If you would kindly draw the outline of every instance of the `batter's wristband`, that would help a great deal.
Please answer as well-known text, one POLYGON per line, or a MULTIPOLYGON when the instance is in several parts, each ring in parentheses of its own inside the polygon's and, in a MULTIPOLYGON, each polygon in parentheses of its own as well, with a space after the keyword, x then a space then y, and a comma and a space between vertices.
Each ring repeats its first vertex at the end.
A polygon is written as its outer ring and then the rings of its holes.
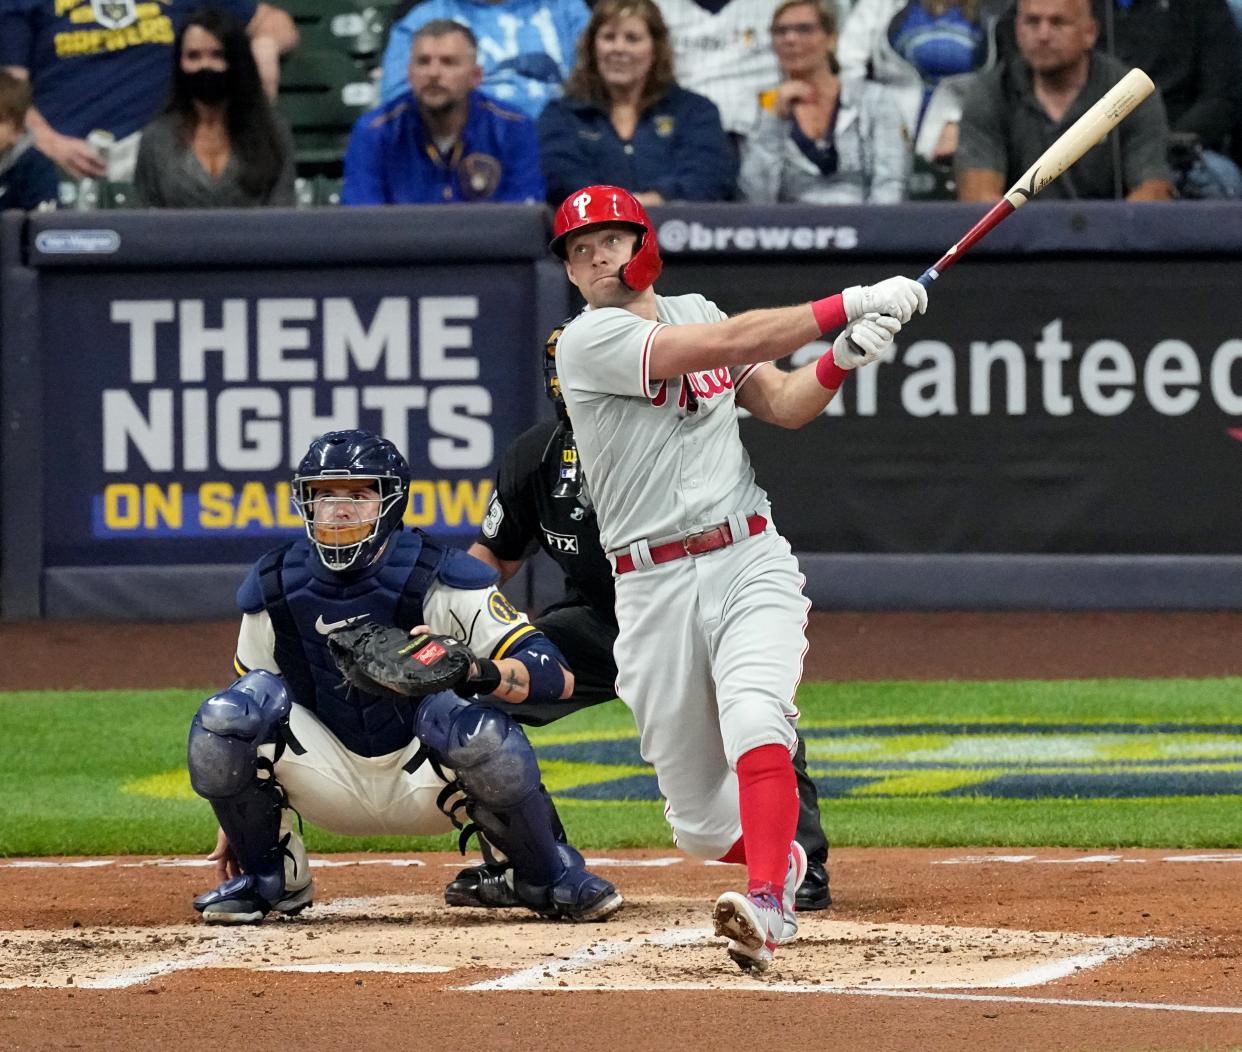
POLYGON ((817 325, 822 335, 826 334, 839 328, 846 324, 847 320, 843 299, 840 293, 826 298, 811 301, 811 307, 817 325))
POLYGON ((816 379, 823 388, 832 391, 838 390, 849 375, 848 371, 841 368, 835 361, 832 350, 821 356, 816 365, 816 379))

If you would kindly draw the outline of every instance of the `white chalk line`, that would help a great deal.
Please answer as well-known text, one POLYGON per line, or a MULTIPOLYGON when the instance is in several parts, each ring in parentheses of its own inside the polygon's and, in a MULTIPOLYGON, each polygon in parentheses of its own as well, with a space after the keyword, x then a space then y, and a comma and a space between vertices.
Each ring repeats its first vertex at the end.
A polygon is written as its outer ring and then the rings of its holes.
MULTIPOLYGON (((930 865, 1032 864, 1045 865, 1147 864, 1153 862, 1229 864, 1242 862, 1242 853, 1200 853, 1153 858, 1134 858, 1113 854, 1093 854, 1070 858, 1041 858, 1036 855, 971 855, 929 860, 930 865)), ((216 863, 205 859, 172 857, 120 862, 114 858, 63 860, 24 859, 0 860, 0 869, 84 869, 113 866, 120 868, 212 868, 216 863)), ((587 866, 606 868, 660 868, 683 864, 713 866, 729 865, 713 861, 700 862, 684 857, 661 857, 649 859, 621 859, 609 857, 588 857, 587 866)), ((388 858, 349 860, 312 858, 309 865, 320 868, 345 868, 358 866, 421 867, 429 865, 425 860, 416 858, 388 858)), ((456 861, 437 864, 444 868, 459 868, 481 862, 481 858, 464 858, 456 861)))
MULTIPOLYGON (((217 863, 204 859, 182 858, 151 858, 133 862, 120 862, 115 858, 57 861, 30 859, 0 861, 0 869, 80 869, 113 866, 120 868, 214 868, 217 863)), ((310 858, 309 863, 312 868, 344 868, 362 866, 382 866, 398 868, 423 867, 430 865, 426 860, 414 858, 388 858, 349 860, 310 858)), ((606 868, 662 868, 681 864, 687 860, 680 857, 665 857, 650 859, 620 859, 608 857, 589 857, 585 859, 587 866, 606 868)), ((459 869, 466 865, 473 865, 483 862, 482 858, 464 857, 456 861, 438 864, 443 868, 459 869)))

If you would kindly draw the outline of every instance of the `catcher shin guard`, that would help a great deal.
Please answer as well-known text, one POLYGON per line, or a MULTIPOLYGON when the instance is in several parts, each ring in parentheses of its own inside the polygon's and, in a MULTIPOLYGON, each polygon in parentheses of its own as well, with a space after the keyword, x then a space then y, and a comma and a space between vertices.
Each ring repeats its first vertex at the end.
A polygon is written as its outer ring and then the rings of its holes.
MULTIPOLYGON (((245 876, 229 882, 195 901, 196 907, 207 916, 220 912, 213 907, 243 899, 254 900, 249 908, 241 907, 227 919, 235 923, 246 923, 251 913, 262 914, 287 902, 286 887, 308 888, 309 875, 302 843, 293 830, 282 830, 283 791, 273 776, 271 762, 258 755, 259 746, 268 742, 291 707, 282 679, 264 670, 254 670, 203 703, 193 719, 188 739, 187 760, 191 783, 196 792, 209 801, 245 876)), ((308 894, 296 909, 310 903, 308 894)))
POLYGON ((603 920, 620 908, 623 900, 612 884, 586 870, 575 850, 557 843, 549 801, 541 791, 539 770, 533 749, 519 725, 506 713, 444 693, 425 698, 416 717, 416 734, 444 766, 452 768, 467 797, 467 812, 491 845, 507 857, 513 868, 513 892, 519 903, 545 916, 578 921, 603 920))
POLYGON ((454 771, 468 798, 467 812, 484 831, 489 841, 511 861, 518 881, 538 885, 553 884, 565 867, 557 851, 550 812, 540 792, 540 775, 533 749, 514 719, 495 709, 466 701, 447 691, 425 698, 417 713, 415 731, 419 739, 437 756, 438 762, 454 771))

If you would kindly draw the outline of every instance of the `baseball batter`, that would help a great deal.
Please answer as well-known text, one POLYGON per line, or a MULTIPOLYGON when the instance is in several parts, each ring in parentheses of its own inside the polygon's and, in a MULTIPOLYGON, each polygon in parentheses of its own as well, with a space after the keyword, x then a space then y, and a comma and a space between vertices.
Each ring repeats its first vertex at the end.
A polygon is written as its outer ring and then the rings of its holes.
POLYGON ((766 970, 776 946, 796 934, 795 897, 807 860, 794 838, 799 803, 791 755, 796 744, 794 695, 800 678, 808 607, 797 562, 773 523, 767 496, 758 485, 738 432, 738 407, 767 422, 798 428, 819 416, 851 371, 883 356, 902 324, 927 307, 926 291, 915 281, 899 276, 799 306, 752 311, 730 318, 698 294, 661 298, 651 288, 661 268, 654 227, 640 203, 620 187, 589 186, 570 196, 557 211, 552 246, 588 308, 565 328, 557 353, 560 381, 616 583, 618 693, 635 714, 643 757, 654 766, 676 843, 693 856, 747 864, 747 893, 724 892, 714 905, 715 932, 729 939, 728 953, 743 970, 766 970), (788 373, 768 363, 846 325, 821 360, 788 373))

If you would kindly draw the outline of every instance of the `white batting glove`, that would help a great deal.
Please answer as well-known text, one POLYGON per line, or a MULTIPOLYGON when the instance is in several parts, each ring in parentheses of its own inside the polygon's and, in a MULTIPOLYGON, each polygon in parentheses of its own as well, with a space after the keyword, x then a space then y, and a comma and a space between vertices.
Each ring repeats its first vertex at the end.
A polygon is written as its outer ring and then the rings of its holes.
POLYGON ((849 370, 872 363, 885 355, 891 347, 895 336, 901 330, 901 323, 894 316, 869 313, 852 323, 838 335, 833 344, 833 359, 839 368, 849 370))
POLYGON ((845 289, 841 295, 847 319, 853 320, 871 312, 894 316, 904 324, 916 313, 925 313, 928 301, 926 289, 915 280, 902 276, 895 276, 870 286, 855 286, 845 289))

